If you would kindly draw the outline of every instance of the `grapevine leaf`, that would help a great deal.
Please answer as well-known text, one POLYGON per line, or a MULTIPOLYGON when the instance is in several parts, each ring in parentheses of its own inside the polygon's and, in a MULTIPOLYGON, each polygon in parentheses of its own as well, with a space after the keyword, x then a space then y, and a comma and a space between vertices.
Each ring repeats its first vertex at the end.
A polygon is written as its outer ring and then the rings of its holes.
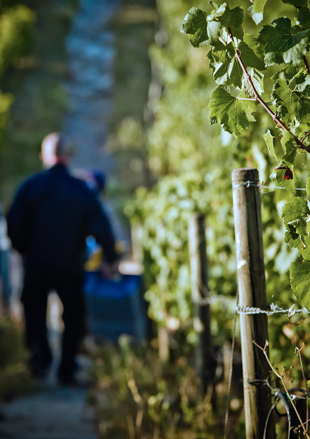
POLYGON ((286 67, 278 71, 272 76, 271 77, 272 80, 276 81, 279 79, 281 79, 289 81, 298 73, 299 69, 300 68, 295 66, 289 65, 286 66, 286 67))
MULTIPOLYGON (((243 71, 235 54, 235 49, 232 43, 230 43, 225 46, 221 44, 220 49, 213 48, 209 51, 208 56, 213 73, 213 77, 218 85, 232 85, 240 89, 241 89, 246 85, 247 81, 243 71)), ((252 47, 244 42, 239 43, 239 49, 243 62, 249 73, 255 86, 256 86, 259 93, 263 93, 263 79, 264 75, 258 70, 264 69, 264 63, 262 59, 262 55, 258 48, 258 42, 253 38, 247 37, 246 39, 252 47)))
POLYGON ((208 43, 212 45, 216 45, 218 43, 221 29, 221 23, 216 21, 211 21, 213 22, 208 23, 207 29, 207 33, 209 38, 208 43))
POLYGON ((305 95, 309 97, 310 95, 310 74, 306 74, 308 75, 303 75, 303 76, 299 82, 299 83, 296 84, 295 90, 301 92, 305 95))
POLYGON ((282 160, 278 167, 277 167, 271 175, 271 179, 277 182, 280 186, 284 187, 287 191, 293 193, 294 195, 296 191, 295 186, 296 188, 296 181, 295 176, 292 169, 292 165, 284 160, 282 160))
POLYGON ((301 243, 298 232, 297 234, 296 231, 296 229, 292 226, 288 225, 290 226, 287 226, 287 230, 285 234, 284 241, 284 242, 288 244, 290 248, 299 248, 301 243))
MULTIPOLYGON (((255 54, 260 60, 262 62, 264 62, 264 53, 259 42, 258 41, 253 35, 245 33, 244 36, 244 42, 252 49, 255 54)), ((262 67, 262 71, 264 68, 266 67, 262 67)))
POLYGON ((277 111, 280 116, 282 120, 285 124, 290 124, 293 120, 295 116, 299 122, 304 123, 308 123, 310 119, 310 101, 301 92, 296 90, 296 85, 293 78, 288 85, 286 80, 280 79, 275 83, 272 94, 272 98, 274 99, 277 106, 277 111))
POLYGON ((241 26, 243 19, 243 12, 242 8, 238 7, 235 8, 231 10, 227 4, 228 3, 223 3, 218 9, 207 17, 208 22, 213 21, 220 21, 222 25, 222 26, 232 28, 232 27, 237 28, 241 26))
POLYGON ((278 160, 274 147, 273 137, 270 132, 270 130, 268 130, 267 133, 263 134, 265 135, 263 136, 265 141, 270 155, 278 161, 278 160))
POLYGON ((222 50, 216 50, 212 49, 207 55, 210 60, 210 65, 213 70, 213 75, 215 82, 219 85, 232 85, 240 89, 242 88, 242 82, 243 72, 239 63, 235 56, 235 50, 231 42, 227 46, 223 46, 222 50))
POLYGON ((292 63, 293 65, 297 65, 306 53, 309 45, 309 29, 295 33, 296 29, 291 29, 291 21, 287 18, 280 18, 272 22, 273 26, 267 25, 261 30, 259 40, 261 44, 266 45, 265 50, 265 62, 267 66, 277 63, 279 64, 283 62, 288 63, 292 63))
POLYGON ((307 6, 307 0, 282 0, 283 2, 283 3, 291 5, 297 8, 300 8, 304 6, 307 6))
POLYGON ((291 264, 290 272, 290 276, 291 284, 293 291, 297 299, 300 304, 310 310, 310 262, 307 261, 301 262, 296 261, 291 264))
POLYGON ((263 19, 263 14, 262 12, 258 12, 256 13, 254 9, 254 5, 252 5, 246 10, 248 11, 248 15, 252 18, 256 25, 258 25, 263 19))
POLYGON ((293 221, 294 221, 303 217, 305 217, 308 211, 307 205, 307 201, 303 198, 299 197, 294 197, 293 201, 289 202, 285 205, 283 209, 282 216, 284 218, 284 222, 286 226, 293 221))
MULTIPOLYGON (((297 152, 297 150, 294 144, 293 136, 288 132, 286 132, 281 140, 281 143, 285 153, 279 165, 275 169, 271 177, 273 179, 276 181, 288 191, 295 194, 296 179, 293 171, 293 167, 295 159, 297 152)), ((289 202, 285 207, 288 206, 289 202)))
POLYGON ((253 49, 248 46, 245 42, 241 42, 238 47, 240 52, 241 52, 241 56, 242 60, 246 67, 253 67, 259 70, 263 70, 265 69, 265 65, 263 60, 258 57, 254 52, 253 49))
POLYGON ((228 4, 223 15, 219 18, 221 22, 224 27, 233 27, 238 28, 242 25, 243 17, 243 12, 242 8, 238 7, 234 8, 235 9, 230 10, 228 4))
MULTIPOLYGON (((250 76, 254 86, 259 94, 262 94, 264 91, 264 74, 260 71, 254 68, 247 68, 247 71, 250 76)), ((243 87, 246 88, 247 84, 247 79, 245 75, 243 75, 243 87)), ((254 94, 251 88, 249 88, 249 92, 254 98, 254 94)))
POLYGON ((296 156, 297 150, 294 143, 294 139, 291 133, 287 132, 285 132, 285 133, 281 140, 281 144, 285 153, 283 160, 287 161, 290 165, 293 165, 296 156))
POLYGON ((310 195, 310 176, 307 180, 306 186, 307 194, 309 197, 310 195))
POLYGON ((310 13, 309 8, 305 7, 303 7, 299 9, 298 13, 297 20, 300 25, 305 28, 309 28, 310 26, 310 13))
POLYGON ((254 9, 255 13, 259 13, 263 14, 265 4, 267 0, 255 0, 254 3, 254 9))
POLYGON ((227 88, 219 86, 211 93, 209 106, 211 122, 216 122, 222 125, 224 129, 232 134, 236 138, 249 126, 249 122, 255 121, 255 119, 252 115, 252 112, 256 111, 256 107, 254 101, 248 99, 246 93, 242 93, 237 97, 232 96, 227 88))
POLYGON ((201 47, 209 44, 209 36, 207 30, 207 23, 206 16, 207 18, 207 13, 197 8, 193 7, 186 16, 181 27, 181 32, 189 35, 190 40, 191 44, 195 47, 201 47))

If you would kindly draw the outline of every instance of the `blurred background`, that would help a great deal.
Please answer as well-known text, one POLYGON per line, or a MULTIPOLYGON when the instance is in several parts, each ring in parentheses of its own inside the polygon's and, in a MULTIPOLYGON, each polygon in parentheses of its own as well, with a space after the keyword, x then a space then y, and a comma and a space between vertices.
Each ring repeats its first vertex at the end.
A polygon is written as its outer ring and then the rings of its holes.
MULTIPOLYGON (((5 213, 19 184, 29 175, 41 169, 39 154, 42 138, 51 131, 61 131, 67 135, 76 151, 72 170, 77 173, 87 169, 99 169, 107 176, 104 203, 111 219, 124 260, 138 264, 138 272, 143 274, 143 305, 147 310, 142 346, 134 346, 124 337, 119 346, 89 347, 93 361, 92 376, 97 383, 87 397, 98 408, 100 437, 208 438, 221 437, 224 420, 224 398, 227 388, 236 292, 236 269, 231 187, 231 173, 235 168, 258 167, 261 181, 268 182, 273 166, 262 138, 267 129, 277 135, 272 121, 258 108, 255 124, 236 140, 218 126, 211 125, 208 116, 208 100, 214 84, 206 56, 208 48, 194 49, 179 29, 191 6, 208 8, 202 0, 1 0, 0 11, 0 202, 5 213), (205 214, 209 278, 209 286, 212 296, 211 332, 219 366, 217 388, 221 408, 218 416, 211 415, 210 403, 201 404, 192 361, 198 332, 194 329, 188 244, 188 220, 193 212, 205 214), (102 388, 114 402, 108 409, 102 394, 102 388)), ((288 268, 297 255, 283 243, 282 209, 286 195, 280 192, 267 192, 262 198, 262 208, 268 300, 286 308, 294 303, 289 283, 288 268)), ((4 319, 2 325, 8 338, 0 347, 0 400, 27 387, 30 379, 22 365, 25 358, 20 327, 4 319), (11 346, 18 346, 18 356, 7 354, 11 346)), ((282 316, 269 323, 272 360, 289 367, 294 362, 291 351, 302 341, 307 344, 310 334, 307 320, 302 329, 282 316)), ((233 388, 231 438, 242 437, 244 426, 240 388, 240 357, 238 353, 233 357, 239 374, 233 388)), ((21 279, 18 257, 10 252, 10 291, 15 299, 11 303, 11 315, 21 318, 18 301, 21 279)), ((276 11, 271 2, 266 3, 270 23, 276 11)), ((300 181, 305 181, 307 174, 299 157, 300 181)), ((292 15, 292 7, 280 3, 283 15, 292 15)), ((245 26, 250 31, 253 25, 245 12, 245 26)), ((272 89, 266 77, 266 94, 272 89)), ((241 3, 233 0, 229 2, 231 8, 241 3)), ((310 359, 310 345, 304 353, 310 359)), ((242 0, 244 10, 250 5, 242 0)))

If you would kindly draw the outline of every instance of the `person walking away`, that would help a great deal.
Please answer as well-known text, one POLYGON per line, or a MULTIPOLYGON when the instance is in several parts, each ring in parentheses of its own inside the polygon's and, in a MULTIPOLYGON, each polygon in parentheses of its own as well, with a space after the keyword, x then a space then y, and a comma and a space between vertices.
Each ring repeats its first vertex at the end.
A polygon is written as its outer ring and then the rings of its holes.
POLYGON ((64 136, 58 133, 51 133, 42 141, 41 160, 47 169, 30 177, 20 186, 7 216, 8 234, 14 248, 22 254, 24 263, 24 284, 21 299, 24 309, 26 337, 26 343, 30 353, 29 367, 35 376, 44 376, 52 360, 52 353, 47 339, 46 314, 48 292, 53 289, 58 293, 63 305, 63 319, 65 328, 62 339, 61 361, 58 370, 58 378, 61 384, 70 384, 74 382, 75 360, 79 345, 85 333, 85 307, 83 291, 83 267, 86 237, 92 235, 103 248, 108 270, 111 274, 115 271, 118 257, 115 251, 114 239, 109 222, 99 202, 84 182, 71 176, 68 171, 73 154, 64 136))

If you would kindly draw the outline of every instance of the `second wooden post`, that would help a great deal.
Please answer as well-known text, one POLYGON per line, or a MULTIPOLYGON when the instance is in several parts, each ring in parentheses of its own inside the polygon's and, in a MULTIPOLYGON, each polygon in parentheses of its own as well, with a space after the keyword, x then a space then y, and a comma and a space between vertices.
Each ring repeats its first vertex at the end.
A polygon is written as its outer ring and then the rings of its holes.
POLYGON ((189 243, 192 289, 192 297, 194 308, 194 327, 198 336, 198 342, 196 350, 196 370, 202 381, 202 390, 204 395, 206 393, 209 385, 212 381, 213 376, 214 360, 210 328, 210 309, 208 301, 209 297, 208 290, 207 258, 206 249, 205 228, 204 215, 196 213, 191 216, 189 223, 189 243))
MULTIPOLYGON (((259 178, 257 169, 237 169, 232 172, 234 213, 237 262, 239 297, 240 306, 255 307, 265 310, 267 306, 266 295, 262 232, 260 191, 258 186, 259 178)), ((269 388, 264 384, 253 385, 252 380, 265 380, 269 375, 269 367, 262 351, 252 343, 254 341, 263 348, 268 338, 268 326, 266 314, 259 314, 251 315, 241 314, 240 318, 244 398, 246 433, 246 439, 262 439, 267 415, 271 406, 271 396, 269 388)), ((273 420, 270 421, 266 438, 275 439, 275 429, 273 420)))

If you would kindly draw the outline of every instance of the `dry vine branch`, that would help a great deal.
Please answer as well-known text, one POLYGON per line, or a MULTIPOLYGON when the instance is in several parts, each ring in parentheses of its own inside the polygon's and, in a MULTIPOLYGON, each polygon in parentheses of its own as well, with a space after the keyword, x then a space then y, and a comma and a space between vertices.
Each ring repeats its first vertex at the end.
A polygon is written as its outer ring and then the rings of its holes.
POLYGON ((265 357, 273 373, 280 379, 284 389, 286 393, 295 412, 301 427, 302 427, 303 433, 308 439, 310 439, 310 436, 304 424, 296 407, 290 394, 284 381, 284 377, 277 372, 270 361, 266 349, 268 345, 269 344, 267 340, 266 340, 264 348, 260 347, 253 339, 253 344, 261 350, 262 350, 265 357))

